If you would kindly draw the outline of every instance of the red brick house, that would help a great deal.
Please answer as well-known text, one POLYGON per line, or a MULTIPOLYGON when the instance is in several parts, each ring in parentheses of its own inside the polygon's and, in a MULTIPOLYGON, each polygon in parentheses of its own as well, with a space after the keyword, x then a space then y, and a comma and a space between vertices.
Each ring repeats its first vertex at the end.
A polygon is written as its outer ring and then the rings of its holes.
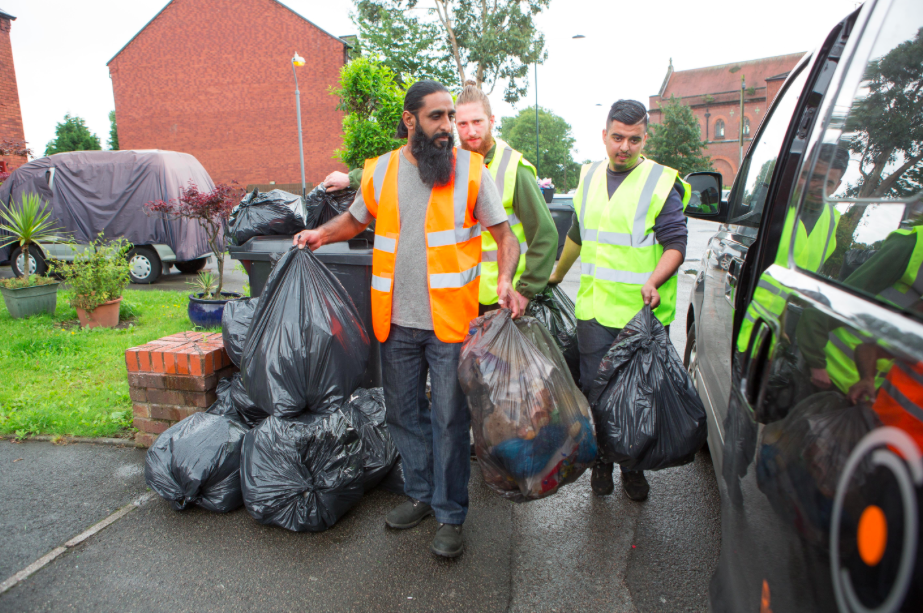
MULTIPOLYGON (((24 141, 24 131, 10 37, 11 23, 17 18, 0 9, 0 141, 24 141)), ((14 169, 27 161, 26 156, 0 156, 0 173, 14 169)))
POLYGON ((113 85, 120 149, 164 149, 194 154, 217 183, 235 180, 242 184, 297 183, 301 182, 292 57, 295 52, 306 59, 306 65, 298 69, 306 176, 308 183, 318 183, 331 171, 345 168, 332 156, 341 143, 342 113, 336 110, 338 99, 327 92, 336 83, 346 59, 347 42, 326 32, 276 0, 172 0, 107 63, 113 85))
POLYGON ((740 110, 741 80, 743 76, 746 87, 744 94, 744 154, 759 124, 787 76, 804 54, 797 53, 786 55, 675 72, 671 61, 665 78, 658 94, 650 97, 650 121, 655 124, 661 121, 660 104, 674 96, 690 107, 699 121, 702 137, 707 143, 707 153, 711 156, 716 170, 722 173, 725 185, 732 183, 738 169, 740 156, 738 142, 741 127, 740 110))

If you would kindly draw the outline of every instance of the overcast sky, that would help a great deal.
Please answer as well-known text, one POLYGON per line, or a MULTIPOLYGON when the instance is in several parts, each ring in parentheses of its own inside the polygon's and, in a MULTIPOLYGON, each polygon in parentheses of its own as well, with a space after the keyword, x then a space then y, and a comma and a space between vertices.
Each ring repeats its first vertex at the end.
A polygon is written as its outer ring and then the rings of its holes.
MULTIPOLYGON (((562 116, 572 125, 577 144, 576 160, 603 158, 600 134, 608 105, 620 98, 635 98, 647 105, 649 96, 658 92, 671 57, 676 70, 681 70, 812 50, 841 18, 858 6, 857 0, 775 0, 767 3, 736 0, 630 2, 611 0, 552 0, 550 8, 536 19, 547 40, 548 60, 538 67, 539 104, 562 116), (576 33, 587 38, 574 40, 576 33)), ((42 155, 47 142, 53 138, 55 125, 67 113, 83 117, 105 146, 109 131, 108 112, 115 107, 106 64, 168 1, 164 0, 0 0, 0 8, 18 18, 12 25, 11 36, 26 138, 36 155, 42 155)), ((356 29, 349 18, 352 0, 283 0, 286 5, 334 35, 352 34, 356 29)), ((534 89, 514 107, 502 102, 502 86, 491 95, 497 120, 535 102, 534 89)))

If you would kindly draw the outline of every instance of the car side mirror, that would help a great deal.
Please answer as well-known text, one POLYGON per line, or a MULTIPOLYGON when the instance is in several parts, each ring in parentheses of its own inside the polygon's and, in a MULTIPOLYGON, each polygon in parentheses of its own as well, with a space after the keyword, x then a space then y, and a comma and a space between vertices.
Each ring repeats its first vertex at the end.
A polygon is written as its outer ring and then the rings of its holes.
POLYGON ((723 223, 727 221, 728 203, 721 198, 723 182, 722 174, 718 172, 704 171, 691 173, 686 176, 685 180, 691 187, 691 196, 684 212, 686 216, 710 221, 723 223))

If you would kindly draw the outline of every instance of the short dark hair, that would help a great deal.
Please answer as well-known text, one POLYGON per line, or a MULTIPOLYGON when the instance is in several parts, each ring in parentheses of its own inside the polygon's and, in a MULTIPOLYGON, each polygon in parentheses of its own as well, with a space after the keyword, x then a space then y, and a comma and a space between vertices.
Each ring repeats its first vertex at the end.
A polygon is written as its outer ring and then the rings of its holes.
POLYGON ((643 104, 635 100, 621 99, 614 103, 611 107, 608 114, 606 125, 607 129, 613 120, 628 125, 635 125, 643 121, 645 128, 647 128, 648 120, 647 109, 643 104))
MULTIPOLYGON (((424 98, 432 93, 443 92, 448 92, 448 89, 441 83, 431 80, 423 80, 415 83, 407 90, 404 100, 403 110, 413 113, 415 117, 418 111, 422 108, 424 98)), ((402 139, 408 138, 409 134, 407 127, 401 117, 397 126, 396 137, 402 139)))
POLYGON ((832 143, 820 143, 818 161, 828 164, 831 168, 846 172, 849 162, 849 153, 847 149, 832 143))

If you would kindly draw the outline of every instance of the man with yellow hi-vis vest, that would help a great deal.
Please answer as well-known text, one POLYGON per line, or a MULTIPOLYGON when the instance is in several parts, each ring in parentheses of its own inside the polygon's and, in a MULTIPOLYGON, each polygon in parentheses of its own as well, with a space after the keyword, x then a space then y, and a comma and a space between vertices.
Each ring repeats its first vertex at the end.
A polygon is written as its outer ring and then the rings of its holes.
MULTIPOLYGON (((545 288, 554 265, 558 246, 558 235, 556 226, 537 183, 536 169, 518 152, 501 140, 494 137, 492 131, 495 121, 487 95, 472 81, 467 81, 456 101, 456 125, 462 149, 481 154, 498 191, 509 221, 510 227, 520 244, 520 258, 513 281, 523 312, 531 299, 545 288)), ((500 307, 496 290, 498 277, 497 244, 488 233, 482 236, 482 258, 479 294, 480 314, 500 307)), ((323 181, 327 191, 334 191, 348 187, 359 189, 363 169, 355 169, 348 174, 333 172, 323 181)))
MULTIPOLYGON (((677 285, 676 272, 684 260, 688 233, 684 211, 692 191, 674 169, 657 164, 641 155, 647 132, 647 112, 642 103, 631 100, 618 100, 610 109, 602 136, 609 163, 597 162, 584 166, 574 199, 574 220, 558 265, 549 282, 560 283, 577 258, 581 258, 580 286, 576 302, 577 332, 580 361, 581 384, 587 394, 602 359, 624 326, 646 305, 653 307, 655 316, 668 328, 675 316, 677 285)), ((647 498, 649 486, 643 472, 622 470, 622 489, 631 500, 640 501, 647 498)), ((613 465, 596 460, 591 477, 592 490, 599 496, 613 493, 613 465)))

